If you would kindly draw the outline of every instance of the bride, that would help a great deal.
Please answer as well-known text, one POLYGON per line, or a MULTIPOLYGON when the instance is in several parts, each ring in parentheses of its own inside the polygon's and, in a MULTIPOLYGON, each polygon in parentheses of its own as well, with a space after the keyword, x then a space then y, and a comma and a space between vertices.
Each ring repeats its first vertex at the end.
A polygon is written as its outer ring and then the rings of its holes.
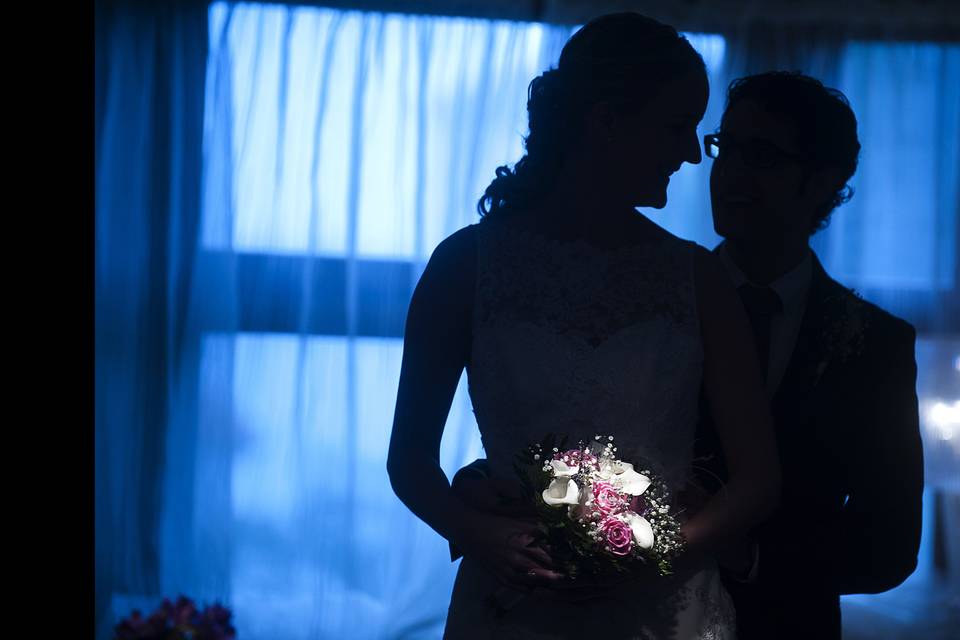
POLYGON ((605 638, 734 638, 736 621, 712 554, 772 512, 778 496, 779 472, 770 415, 746 315, 715 257, 696 244, 678 239, 636 211, 636 207, 663 208, 670 176, 685 162, 701 162, 697 128, 706 108, 708 88, 703 60, 675 29, 632 12, 603 16, 588 23, 565 44, 558 66, 531 81, 528 99, 529 129, 524 157, 512 168, 500 167, 480 202, 481 222, 458 231, 438 245, 414 293, 409 309, 388 465, 394 492, 414 513, 463 552, 447 618, 446 638, 579 638, 589 631, 605 638), (701 384, 731 472, 726 488, 685 518, 682 531, 687 546, 668 579, 644 572, 582 598, 553 567, 549 552, 535 543, 535 523, 478 510, 455 497, 439 464, 440 439, 455 390, 464 367, 492 478, 506 484, 513 482, 512 458, 520 449, 552 432, 587 441, 596 434, 615 434, 621 459, 643 459, 678 492, 692 481, 693 440, 701 384), (519 594, 508 603, 494 594, 519 594))

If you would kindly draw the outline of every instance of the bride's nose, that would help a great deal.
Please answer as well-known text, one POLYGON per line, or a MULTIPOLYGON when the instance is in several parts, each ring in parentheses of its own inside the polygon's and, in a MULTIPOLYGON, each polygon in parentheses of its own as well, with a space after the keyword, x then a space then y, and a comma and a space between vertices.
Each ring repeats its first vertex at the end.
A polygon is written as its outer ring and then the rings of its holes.
POLYGON ((699 164, 702 160, 702 155, 699 135, 698 137, 696 128, 694 128, 693 132, 685 138, 684 156, 683 159, 684 161, 694 165, 699 164))

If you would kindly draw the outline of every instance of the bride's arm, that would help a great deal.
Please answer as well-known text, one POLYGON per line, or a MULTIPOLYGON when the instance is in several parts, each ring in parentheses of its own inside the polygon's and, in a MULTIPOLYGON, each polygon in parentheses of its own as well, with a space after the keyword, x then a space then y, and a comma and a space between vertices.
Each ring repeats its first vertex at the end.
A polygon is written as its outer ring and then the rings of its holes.
POLYGON ((468 293, 471 279, 469 253, 473 252, 468 230, 462 230, 442 242, 431 257, 414 291, 406 319, 401 370, 387 465, 392 487, 399 498, 419 517, 446 539, 456 542, 468 532, 462 530, 468 517, 461 502, 453 497, 446 477, 439 464, 439 455, 442 433, 457 385, 468 358, 470 334, 468 293))
POLYGON ((524 548, 521 542, 533 540, 534 525, 480 513, 468 507, 454 495, 439 462, 441 438, 453 397, 470 352, 472 303, 474 288, 476 251, 472 229, 464 229, 442 242, 434 252, 413 294, 406 322, 400 378, 387 464, 391 484, 398 497, 416 515, 467 555, 473 554, 506 582, 532 583, 527 571, 537 569, 542 577, 552 577, 549 572, 540 570, 549 565, 549 558, 540 548, 524 548))
POLYGON ((714 255, 698 246, 695 260, 696 292, 704 354, 703 389, 718 435, 729 473, 728 483, 705 504, 682 528, 690 551, 714 551, 720 546, 741 536, 771 513, 778 503, 780 487, 780 468, 769 404, 763 388, 758 356, 745 311, 733 286, 714 255))

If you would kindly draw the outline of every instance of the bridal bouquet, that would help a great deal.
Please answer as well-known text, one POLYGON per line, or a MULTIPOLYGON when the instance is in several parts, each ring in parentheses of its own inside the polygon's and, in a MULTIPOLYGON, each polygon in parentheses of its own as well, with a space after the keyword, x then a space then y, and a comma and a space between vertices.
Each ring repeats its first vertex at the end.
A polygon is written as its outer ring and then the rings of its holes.
POLYGON ((640 565, 654 565, 662 577, 671 573, 671 561, 683 548, 679 522, 668 504, 669 493, 664 482, 646 469, 635 470, 633 464, 617 459, 613 436, 598 436, 590 443, 579 442, 577 447, 566 449, 566 437, 554 447, 554 436, 524 450, 518 455, 515 466, 527 495, 535 504, 546 543, 559 567, 572 579, 585 574, 594 576, 631 570, 640 565))

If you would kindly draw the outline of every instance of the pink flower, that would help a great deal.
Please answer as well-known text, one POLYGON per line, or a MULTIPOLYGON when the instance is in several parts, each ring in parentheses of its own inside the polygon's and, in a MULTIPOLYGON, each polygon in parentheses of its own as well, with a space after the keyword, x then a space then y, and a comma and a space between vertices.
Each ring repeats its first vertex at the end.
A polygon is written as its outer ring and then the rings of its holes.
POLYGON ((130 617, 120 622, 114 629, 116 640, 184 640, 189 637, 198 640, 236 640, 236 631, 230 623, 231 615, 230 610, 216 603, 200 612, 193 601, 181 595, 175 603, 165 598, 157 610, 145 619, 140 611, 134 610, 130 617))
POLYGON ((607 548, 612 554, 619 556, 625 556, 629 554, 631 549, 633 536, 631 528, 622 520, 616 517, 607 517, 601 524, 601 530, 605 537, 607 548))
POLYGON ((593 484, 593 497, 592 506, 604 517, 618 513, 628 506, 626 499, 610 483, 598 481, 593 484))

